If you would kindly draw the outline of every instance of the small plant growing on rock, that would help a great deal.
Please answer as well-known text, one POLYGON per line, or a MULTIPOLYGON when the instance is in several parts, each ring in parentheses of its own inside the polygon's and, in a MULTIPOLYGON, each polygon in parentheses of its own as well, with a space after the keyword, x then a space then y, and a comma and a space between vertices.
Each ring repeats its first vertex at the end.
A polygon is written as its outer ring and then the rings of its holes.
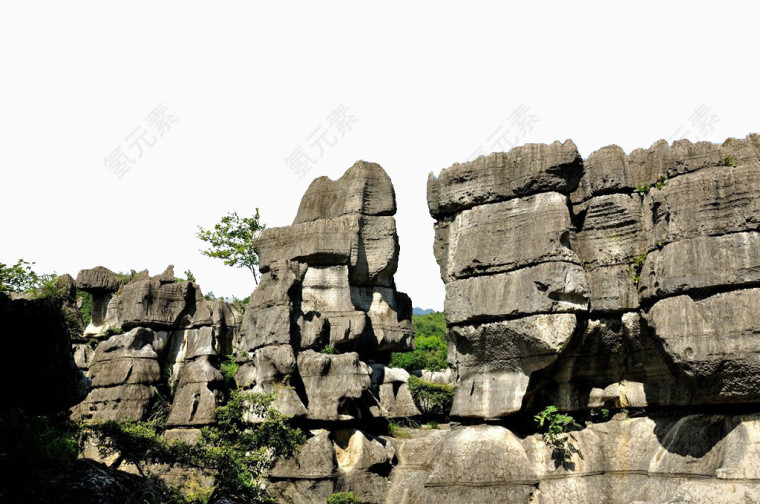
POLYGON ((337 492, 329 496, 326 501, 326 504, 361 504, 354 492, 337 492))
POLYGON ((324 354, 331 355, 337 354, 337 353, 334 347, 330 345, 326 345, 319 351, 324 354))
POLYGON ((737 164, 733 156, 728 156, 724 158, 723 158, 722 162, 723 166, 735 167, 737 164))
POLYGON ((547 407, 542 411, 533 417, 538 424, 539 428, 545 428, 546 430, 543 435, 543 438, 546 443, 555 446, 564 446, 567 439, 567 433, 571 425, 581 427, 575 420, 572 416, 563 414, 558 412, 558 407, 551 405, 547 407))
POLYGON ((649 187, 648 185, 643 185, 636 187, 635 191, 639 193, 640 194, 644 195, 648 193, 650 188, 649 187))
POLYGON ((660 177, 660 179, 655 183, 654 187, 659 190, 663 188, 666 184, 668 180, 667 174, 660 177))
POLYGON ((646 260, 648 254, 645 252, 639 255, 634 256, 631 267, 632 267, 632 277, 635 285, 638 285, 640 279, 640 275, 646 260))

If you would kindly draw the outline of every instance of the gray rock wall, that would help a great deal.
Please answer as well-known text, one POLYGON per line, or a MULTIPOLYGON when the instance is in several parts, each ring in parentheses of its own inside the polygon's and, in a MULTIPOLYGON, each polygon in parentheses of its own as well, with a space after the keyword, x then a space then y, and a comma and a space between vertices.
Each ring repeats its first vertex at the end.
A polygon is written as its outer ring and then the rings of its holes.
POLYGON ((450 363, 455 372, 457 389, 452 416, 466 418, 499 418, 553 404, 572 410, 587 409, 603 396, 609 405, 621 400, 608 395, 626 381, 637 390, 635 402, 641 406, 684 406, 757 401, 760 391, 756 377, 759 326, 753 319, 754 288, 760 286, 757 207, 760 203, 760 135, 751 135, 743 140, 729 139, 721 145, 683 140, 670 145, 663 141, 627 155, 617 146, 604 147, 583 161, 572 142, 525 146, 447 168, 428 180, 428 206, 436 221, 434 251, 445 284, 450 363), (534 183, 524 183, 526 172, 534 183))
POLYGON ((392 352, 414 349, 410 298, 395 289, 393 278, 398 262, 399 246, 394 217, 396 207, 394 190, 389 178, 380 165, 359 161, 335 182, 323 176, 315 179, 304 196, 292 226, 264 230, 254 243, 260 259, 261 282, 252 295, 235 345, 240 366, 236 379, 239 385, 255 392, 276 393, 277 409, 291 416, 321 421, 338 421, 407 415, 411 399, 403 377, 400 386, 392 386, 391 373, 383 372, 392 352))

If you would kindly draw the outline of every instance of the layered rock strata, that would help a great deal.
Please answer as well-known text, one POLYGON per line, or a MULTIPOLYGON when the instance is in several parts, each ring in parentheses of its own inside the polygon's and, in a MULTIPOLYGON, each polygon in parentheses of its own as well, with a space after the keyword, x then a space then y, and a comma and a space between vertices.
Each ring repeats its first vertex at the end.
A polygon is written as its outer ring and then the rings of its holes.
POLYGON ((379 165, 360 161, 335 182, 323 176, 315 179, 302 199, 294 225, 264 230, 255 241, 262 275, 260 284, 252 294, 235 347, 238 351, 240 368, 236 376, 238 385, 255 392, 276 393, 277 408, 287 415, 329 421, 408 414, 410 398, 403 379, 384 369, 392 352, 414 349, 410 298, 396 290, 393 276, 397 268, 399 247, 394 218, 396 207, 394 191, 389 177, 379 165))
POLYGON ((760 203, 760 135, 751 135, 743 140, 729 139, 721 145, 683 140, 668 145, 664 140, 626 155, 618 146, 603 147, 583 161, 572 142, 524 146, 448 168, 428 180, 428 206, 436 221, 434 251, 445 284, 450 363, 455 372, 457 389, 452 416, 479 418, 503 417, 552 403, 570 410, 602 404, 656 405, 665 406, 757 401, 759 390, 756 379, 757 327, 751 317, 755 288, 760 286, 757 207, 760 203))
MULTIPOLYGON (((90 420, 143 420, 172 403, 166 426, 176 429, 191 430, 214 422, 214 409, 223 399, 223 379, 219 370, 221 358, 229 353, 238 324, 229 305, 221 300, 205 300, 198 285, 187 281, 175 281, 172 266, 160 275, 151 277, 145 272, 125 278, 102 267, 80 271, 77 277, 77 287, 92 294, 92 321, 74 346, 77 362, 92 381, 93 389, 84 401, 73 410, 75 418, 90 420)), ((171 435, 182 437, 182 432, 175 432, 171 435)))

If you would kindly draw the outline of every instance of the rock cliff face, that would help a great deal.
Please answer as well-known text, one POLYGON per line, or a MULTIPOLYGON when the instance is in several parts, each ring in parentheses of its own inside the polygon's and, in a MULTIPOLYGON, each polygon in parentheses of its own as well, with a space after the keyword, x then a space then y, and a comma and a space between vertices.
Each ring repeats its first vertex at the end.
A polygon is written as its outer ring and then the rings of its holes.
POLYGON ((146 271, 125 279, 103 267, 80 271, 76 281, 78 288, 92 294, 92 321, 74 345, 77 362, 92 381, 93 389, 84 401, 74 408, 74 418, 88 420, 145 420, 154 408, 167 400, 169 389, 175 392, 167 424, 179 435, 192 433, 199 427, 214 422, 213 410, 222 398, 223 379, 219 370, 221 357, 228 354, 238 324, 229 305, 221 300, 207 301, 203 296, 197 284, 185 281, 176 282, 171 265, 163 274, 150 277, 146 271))
POLYGON ((435 254, 445 283, 450 365, 455 369, 457 389, 451 416, 479 419, 506 417, 551 403, 570 411, 603 406, 690 406, 757 401, 760 388, 756 355, 760 347, 752 308, 757 293, 760 258, 757 253, 760 155, 760 136, 752 135, 743 140, 728 139, 723 145, 679 141, 670 146, 664 140, 626 155, 618 146, 604 147, 583 161, 571 141, 549 145, 528 145, 447 168, 428 181, 428 205, 436 223, 435 254))
POLYGON ((416 413, 405 381, 384 370, 392 351, 413 350, 412 306, 409 297, 395 290, 393 278, 398 262, 399 246, 394 217, 396 207, 394 191, 389 177, 379 165, 359 161, 336 182, 324 177, 314 180, 302 200, 293 226, 264 230, 255 243, 262 275, 261 282, 252 295, 235 346, 240 367, 236 377, 237 384, 255 392, 276 393, 278 408, 287 415, 322 421, 339 421, 378 417, 406 416, 416 413))

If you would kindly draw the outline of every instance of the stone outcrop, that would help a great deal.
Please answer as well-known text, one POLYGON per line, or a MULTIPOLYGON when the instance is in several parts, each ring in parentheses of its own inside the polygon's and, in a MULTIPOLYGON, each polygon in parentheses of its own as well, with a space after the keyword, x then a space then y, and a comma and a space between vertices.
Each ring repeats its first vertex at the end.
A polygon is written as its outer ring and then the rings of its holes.
POLYGON ((432 216, 437 219, 434 250, 446 288, 445 312, 449 328, 449 361, 457 375, 457 392, 452 410, 454 416, 484 418, 501 417, 519 411, 532 373, 553 363, 576 331, 576 314, 586 312, 589 304, 589 289, 581 258, 571 245, 576 231, 567 201, 583 174, 583 162, 574 144, 568 141, 549 145, 527 145, 505 153, 495 153, 468 163, 455 165, 428 179, 428 203, 432 216))
MULTIPOLYGON (((267 229, 255 240, 262 276, 260 284, 252 294, 235 347, 244 353, 238 359, 240 366, 236 379, 239 385, 256 392, 276 392, 277 409, 291 416, 303 416, 312 420, 345 420, 389 415, 379 399, 379 382, 373 390, 370 365, 388 363, 391 351, 404 351, 414 348, 410 298, 396 290, 393 278, 398 262, 399 246, 393 214, 396 210, 395 195, 389 178, 380 165, 359 161, 336 182, 321 176, 313 182, 304 196, 292 226, 267 229)), ((395 398, 383 393, 386 406, 395 412, 395 398)))
MULTIPOLYGON (((182 429, 197 433, 197 428, 214 422, 214 410, 223 400, 223 379, 219 369, 221 359, 231 352, 232 341, 238 329, 238 323, 229 305, 222 300, 205 300, 197 284, 186 281, 175 281, 171 265, 163 274, 150 277, 146 271, 128 277, 116 274, 102 267, 81 271, 77 277, 77 287, 92 294, 92 321, 74 345, 74 351, 79 365, 92 380, 93 389, 84 401, 74 408, 74 418, 89 420, 144 420, 165 402, 172 402, 167 425, 173 429, 182 429)), ((187 433, 175 432, 171 435, 185 439, 187 433)))
POLYGON ((525 146, 447 168, 428 180, 428 206, 436 221, 434 251, 445 284, 450 363, 455 371, 457 388, 453 416, 480 418, 503 417, 553 403, 568 409, 583 409, 618 398, 621 385, 637 404, 667 406, 757 401, 757 395, 754 327, 751 318, 754 289, 760 286, 757 207, 760 203, 760 137, 752 134, 743 140, 730 139, 720 145, 682 140, 671 145, 663 141, 627 155, 617 146, 604 147, 582 161, 572 142, 525 146), (533 184, 521 183, 524 172, 532 174, 533 184))

